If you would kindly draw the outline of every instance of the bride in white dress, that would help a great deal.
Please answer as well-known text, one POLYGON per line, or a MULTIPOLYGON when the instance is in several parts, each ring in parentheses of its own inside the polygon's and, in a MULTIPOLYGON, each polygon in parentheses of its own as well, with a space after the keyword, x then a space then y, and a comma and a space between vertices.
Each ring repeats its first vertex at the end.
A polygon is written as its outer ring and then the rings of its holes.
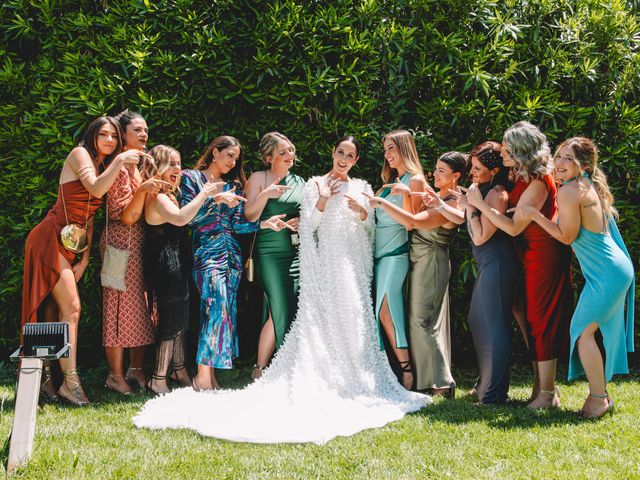
POLYGON ((348 436, 368 428, 380 427, 430 403, 428 396, 404 390, 390 369, 385 353, 379 349, 377 332, 371 299, 373 222, 371 207, 362 193, 372 195, 371 185, 362 180, 349 178, 347 174, 358 158, 359 144, 353 137, 346 137, 337 143, 333 153, 333 168, 327 176, 312 178, 306 183, 299 226, 300 242, 300 294, 296 319, 270 366, 258 381, 240 390, 195 391, 185 388, 148 401, 134 420, 135 426, 155 429, 170 428, 188 428, 205 435, 233 441, 261 443, 302 442, 324 443, 337 436, 348 436))

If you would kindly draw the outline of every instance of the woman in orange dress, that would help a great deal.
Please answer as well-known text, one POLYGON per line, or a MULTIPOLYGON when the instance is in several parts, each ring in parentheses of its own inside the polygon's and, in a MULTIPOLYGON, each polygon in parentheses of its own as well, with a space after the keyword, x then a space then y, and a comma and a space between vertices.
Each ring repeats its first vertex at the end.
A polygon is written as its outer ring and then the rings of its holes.
POLYGON ((42 378, 41 393, 48 399, 55 400, 60 396, 74 405, 85 405, 89 402, 83 390, 76 370, 77 338, 81 306, 76 283, 82 276, 88 264, 93 232, 93 216, 101 204, 101 198, 111 186, 122 166, 128 164, 137 164, 139 151, 121 152, 121 141, 119 125, 113 117, 99 117, 89 125, 79 145, 71 151, 64 163, 59 180, 59 189, 56 203, 44 219, 29 234, 26 240, 23 285, 22 324, 40 321, 60 321, 69 323, 70 347, 70 356, 59 360, 65 378, 57 393, 52 381, 50 368, 46 365, 42 378), (76 249, 80 254, 67 249, 62 245, 60 235, 63 228, 72 223, 86 230, 86 241, 76 249))

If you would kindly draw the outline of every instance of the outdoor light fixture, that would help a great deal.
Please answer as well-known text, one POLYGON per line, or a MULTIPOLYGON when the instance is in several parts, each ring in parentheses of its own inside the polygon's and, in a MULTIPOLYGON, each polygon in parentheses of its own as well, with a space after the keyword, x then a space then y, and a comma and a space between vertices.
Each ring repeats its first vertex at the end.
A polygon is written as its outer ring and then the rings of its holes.
POLYGON ((23 344, 10 356, 11 360, 16 361, 26 358, 37 358, 43 360, 56 360, 63 357, 65 358, 69 356, 69 332, 68 323, 64 322, 47 322, 45 323, 25 323, 23 330, 23 344))
POLYGON ((45 323, 28 323, 23 326, 22 344, 10 357, 12 361, 20 361, 19 375, 17 387, 15 407, 7 467, 7 473, 11 473, 18 467, 27 463, 32 453, 35 428, 36 415, 42 370, 43 360, 56 360, 60 358, 69 356, 69 324, 64 322, 47 322, 45 323))

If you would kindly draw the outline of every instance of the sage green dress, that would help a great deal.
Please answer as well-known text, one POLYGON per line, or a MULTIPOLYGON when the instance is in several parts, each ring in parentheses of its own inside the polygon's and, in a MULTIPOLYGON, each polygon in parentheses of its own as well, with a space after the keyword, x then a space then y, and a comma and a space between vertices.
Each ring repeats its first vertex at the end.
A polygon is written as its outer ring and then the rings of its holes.
MULTIPOLYGON (((408 233, 405 227, 391 218, 382 208, 377 208, 376 213, 375 246, 374 259, 375 265, 376 303, 375 304, 381 347, 383 347, 382 335, 380 325, 380 310, 384 299, 386 296, 395 332, 395 347, 400 348, 407 348, 406 324, 404 294, 404 286, 409 266, 409 260, 408 233)), ((386 188, 379 195, 402 209, 402 195, 390 195, 390 188, 386 188)), ((401 182, 408 186, 412 174, 408 172, 399 178, 401 182)))
MULTIPOLYGON (((264 292, 264 307, 263 325, 267 318, 270 311, 273 322, 277 348, 281 345, 286 334, 295 316, 297 309, 299 270, 298 247, 293 245, 289 228, 278 231, 263 229, 258 232, 255 245, 256 255, 255 259, 257 275, 262 285, 264 292)), ((275 215, 286 214, 285 221, 299 216, 299 210, 303 195, 305 181, 299 176, 289 173, 278 184, 294 187, 286 192, 278 199, 268 199, 259 221, 265 220, 275 215)))
POLYGON ((417 229, 412 232, 410 243, 410 264, 408 300, 409 332, 411 350, 416 376, 416 387, 417 391, 433 388, 441 388, 450 387, 454 380, 451 374, 451 355, 449 301, 448 287, 451 270, 449 258, 449 245, 457 229, 438 227, 433 229, 417 229))

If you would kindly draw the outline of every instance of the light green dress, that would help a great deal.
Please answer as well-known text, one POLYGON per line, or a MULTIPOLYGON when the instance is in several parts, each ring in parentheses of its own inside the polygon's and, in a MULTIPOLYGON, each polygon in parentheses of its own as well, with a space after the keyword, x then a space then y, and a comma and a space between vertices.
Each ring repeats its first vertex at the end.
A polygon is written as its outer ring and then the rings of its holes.
MULTIPOLYGON (((376 211, 375 247, 374 258, 375 262, 376 310, 380 340, 382 348, 382 335, 380 331, 380 311, 383 300, 386 296, 395 332, 395 347, 400 348, 408 348, 404 299, 404 284, 409 267, 409 256, 408 233, 404 226, 392 219, 383 209, 379 207, 376 211)), ((402 195, 390 195, 390 187, 381 192, 381 196, 402 209, 402 195)), ((403 184, 408 185, 412 175, 408 172, 399 178, 403 184)))
MULTIPOLYGON (((277 347, 280 346, 296 314, 298 297, 299 263, 297 246, 292 245, 291 232, 288 228, 277 231, 262 229, 257 235, 255 248, 256 252, 256 273, 264 290, 265 310, 263 324, 267 318, 270 311, 273 322, 277 347)), ((280 198, 268 200, 259 221, 265 220, 275 215, 286 214, 285 221, 295 217, 299 217, 299 210, 303 195, 305 181, 299 176, 289 173, 278 184, 294 187, 286 191, 280 198)))

